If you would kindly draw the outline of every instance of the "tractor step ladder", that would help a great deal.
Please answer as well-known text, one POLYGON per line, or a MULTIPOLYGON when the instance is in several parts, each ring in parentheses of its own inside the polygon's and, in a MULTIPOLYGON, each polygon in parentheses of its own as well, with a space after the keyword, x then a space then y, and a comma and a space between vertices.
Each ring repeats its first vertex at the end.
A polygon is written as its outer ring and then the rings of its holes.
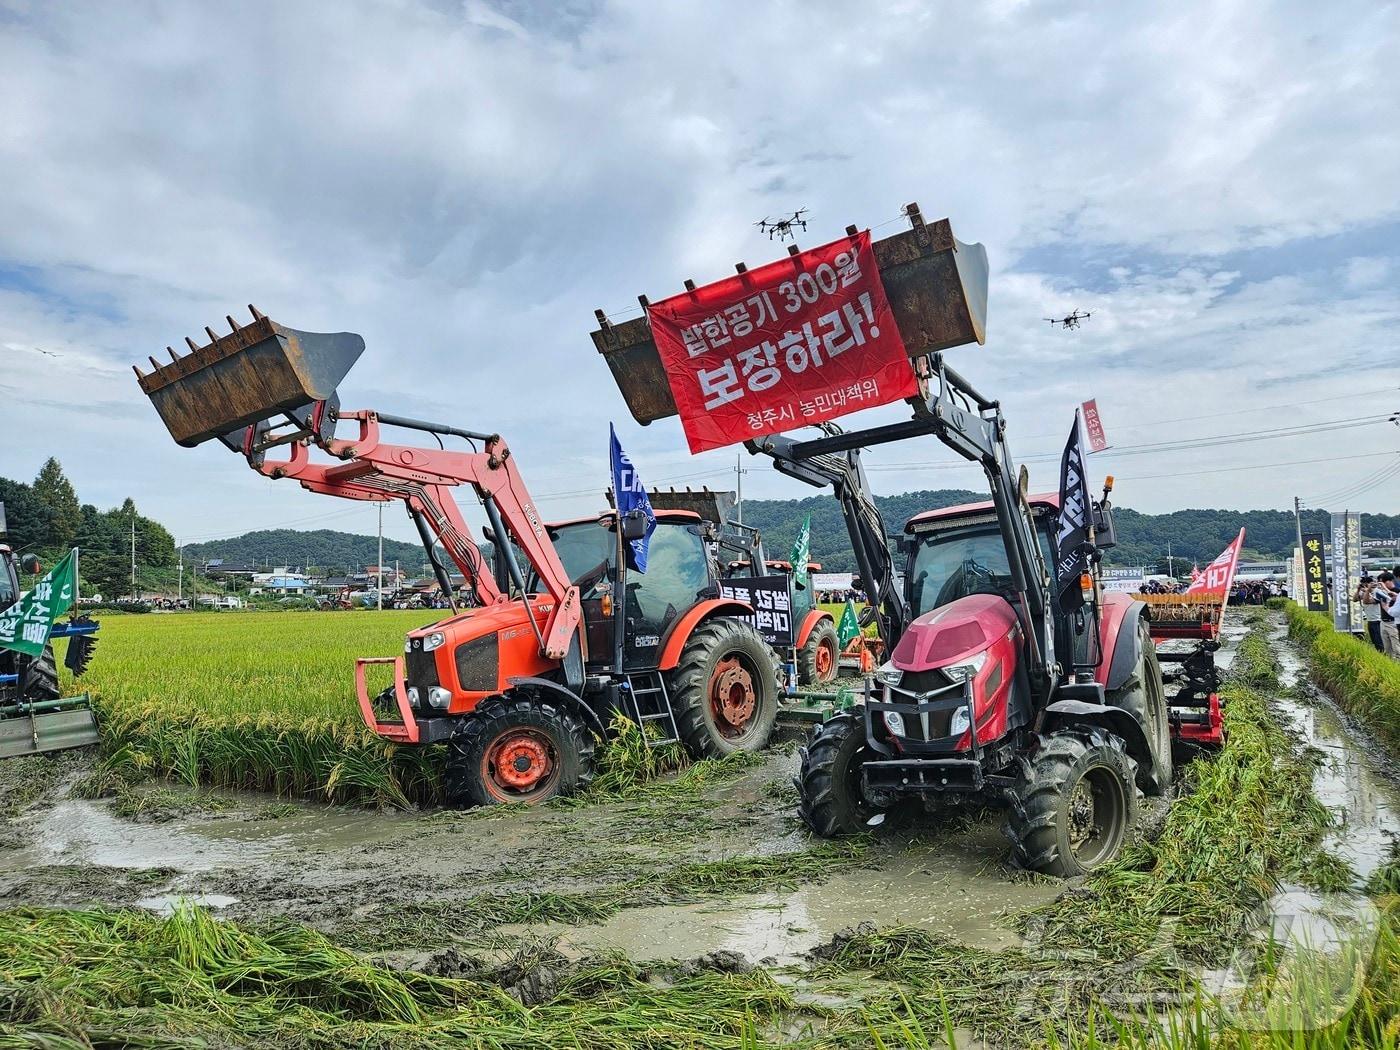
POLYGON ((655 746, 678 742, 679 734, 665 684, 664 676, 658 671, 644 671, 626 674, 624 688, 624 713, 638 725, 648 746, 655 746), (653 725, 659 732, 655 735, 647 731, 653 725))

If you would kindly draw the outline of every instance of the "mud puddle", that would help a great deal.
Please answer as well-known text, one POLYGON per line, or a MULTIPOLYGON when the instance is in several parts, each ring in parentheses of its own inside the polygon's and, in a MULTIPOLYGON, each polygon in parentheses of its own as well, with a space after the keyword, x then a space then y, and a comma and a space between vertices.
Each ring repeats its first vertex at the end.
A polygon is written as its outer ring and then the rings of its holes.
POLYGON ((1314 773, 1313 790, 1318 799, 1338 817, 1338 823, 1325 837, 1324 845, 1349 863, 1362 882, 1391 857, 1392 844, 1400 838, 1400 789, 1378 746, 1344 716, 1334 704, 1307 682, 1305 661, 1286 637, 1286 630, 1280 624, 1269 631, 1285 693, 1274 698, 1274 705, 1292 735, 1306 746, 1319 750, 1324 756, 1314 773))
POLYGON ((563 942, 581 950, 617 949, 638 960, 682 959, 734 951, 750 960, 790 964, 843 929, 865 921, 883 927, 909 924, 975 948, 998 949, 1020 945, 1023 939, 1009 927, 1008 916, 1053 900, 1065 888, 1059 881, 1014 875, 997 863, 1006 848, 995 821, 989 821, 961 834, 934 842, 897 847, 876 869, 841 870, 822 881, 791 889, 698 903, 627 908, 601 924, 571 928, 545 926, 529 928, 523 932, 560 935, 563 942))

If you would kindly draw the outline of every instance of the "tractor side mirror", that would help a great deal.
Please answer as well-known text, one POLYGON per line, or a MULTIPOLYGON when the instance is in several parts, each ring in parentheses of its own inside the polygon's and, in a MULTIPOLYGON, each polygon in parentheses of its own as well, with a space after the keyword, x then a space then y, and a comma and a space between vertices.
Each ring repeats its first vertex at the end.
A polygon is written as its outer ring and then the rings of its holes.
POLYGON ((23 556, 20 561, 20 568, 22 573, 29 575, 38 575, 43 571, 43 567, 38 557, 31 553, 23 556))
POLYGON ((631 541, 643 539, 647 533, 647 520, 644 514, 639 510, 633 510, 624 514, 621 519, 622 537, 624 541, 631 541))
POLYGON ((1094 507, 1094 537, 1095 545, 1098 550, 1107 550, 1116 546, 1116 532, 1113 520, 1111 504, 1107 498, 1094 507))

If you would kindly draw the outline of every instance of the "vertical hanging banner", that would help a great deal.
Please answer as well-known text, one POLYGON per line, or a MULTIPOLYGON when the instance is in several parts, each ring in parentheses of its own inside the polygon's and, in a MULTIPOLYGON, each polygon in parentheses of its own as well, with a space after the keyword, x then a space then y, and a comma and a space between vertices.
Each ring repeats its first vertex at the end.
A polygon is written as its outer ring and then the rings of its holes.
POLYGON ((828 419, 915 395, 918 386, 881 282, 868 230, 647 306, 652 333, 692 454, 828 419))
POLYGON ((1090 517, 1092 506, 1084 463, 1079 416, 1076 412, 1074 423, 1062 456, 1060 476, 1060 503, 1056 540, 1057 559, 1054 572, 1056 592, 1060 608, 1067 613, 1072 613, 1084 603, 1079 578, 1088 568, 1090 517))
POLYGON ((1206 568, 1195 573, 1185 593, 1218 595, 1227 599, 1232 584, 1245 535, 1245 531, 1242 527, 1235 540, 1215 559, 1206 568))
POLYGON ((1335 630, 1342 632, 1364 632, 1363 610, 1351 600, 1360 584, 1361 571, 1359 514, 1352 512, 1332 512, 1331 517, 1331 578, 1332 612, 1335 630))
POLYGON ((1303 533, 1302 538, 1302 553, 1305 607, 1308 611, 1325 612, 1328 607, 1328 597, 1326 583, 1326 562, 1325 537, 1320 533, 1303 533))
POLYGON ((1091 453, 1095 453, 1105 450, 1108 446, 1106 437, 1095 399, 1090 399, 1082 404, 1083 419, 1085 431, 1088 438, 1091 453))

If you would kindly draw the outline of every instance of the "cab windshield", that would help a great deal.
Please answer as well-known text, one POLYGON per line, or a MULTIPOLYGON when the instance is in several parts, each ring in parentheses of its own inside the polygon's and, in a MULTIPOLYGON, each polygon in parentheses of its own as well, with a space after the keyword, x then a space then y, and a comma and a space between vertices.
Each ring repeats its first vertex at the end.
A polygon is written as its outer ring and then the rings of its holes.
MULTIPOLYGON (((1012 581, 1007 554, 1000 532, 994 522, 979 526, 926 533, 919 537, 911 572, 910 596, 913 615, 918 616, 971 594, 988 593, 1009 595, 1012 590, 1012 581)), ((1037 529, 1042 558, 1048 564, 1053 562, 1048 537, 1044 529, 1037 529)))
MULTIPOLYGON (((692 606, 710 584, 709 565, 704 545, 697 529, 689 524, 659 522, 651 535, 648 551, 648 571, 644 573, 629 572, 627 578, 628 610, 649 622, 667 622, 678 613, 692 606)), ((612 528, 596 522, 587 522, 560 527, 551 531, 552 540, 570 580, 579 587, 581 599, 588 600, 609 592, 616 578, 617 538, 612 528)))
POLYGON ((17 597, 13 582, 10 577, 7 566, 0 562, 0 611, 13 604, 17 597))

